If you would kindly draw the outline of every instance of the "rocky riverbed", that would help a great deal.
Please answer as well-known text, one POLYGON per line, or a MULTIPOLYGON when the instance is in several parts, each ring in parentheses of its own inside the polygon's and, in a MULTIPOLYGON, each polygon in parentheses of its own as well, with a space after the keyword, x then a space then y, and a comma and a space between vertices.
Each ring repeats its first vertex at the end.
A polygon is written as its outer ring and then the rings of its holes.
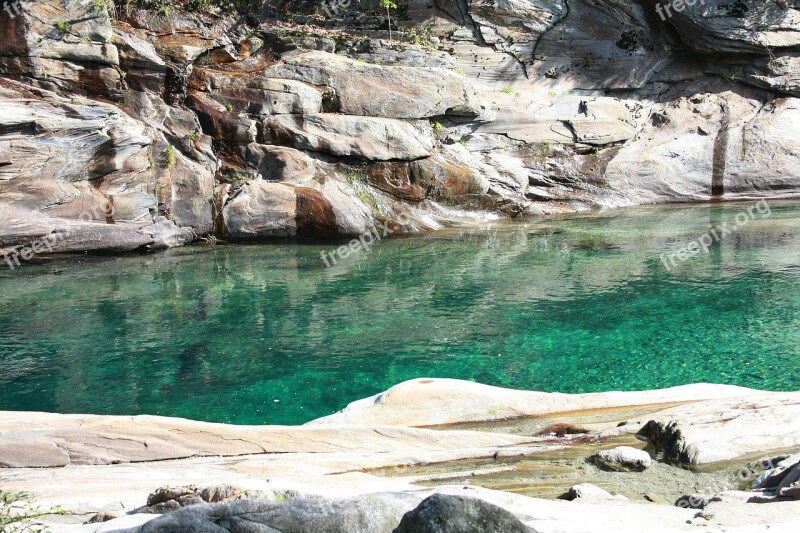
POLYGON ((0 412, 0 485, 6 490, 29 490, 41 505, 61 505, 68 514, 51 518, 55 531, 110 531, 129 528, 144 531, 177 531, 182 527, 202 531, 244 531, 242 523, 283 524, 283 531, 307 531, 302 524, 323 524, 327 531, 403 531, 411 520, 435 521, 437 515, 470 516, 538 531, 628 531, 648 522, 658 531, 759 531, 789 531, 798 525, 797 481, 800 471, 800 410, 799 393, 771 393, 731 386, 699 384, 648 392, 615 392, 574 395, 518 391, 447 379, 416 379, 355 403, 341 412, 303 426, 235 426, 149 416, 126 417, 0 412))

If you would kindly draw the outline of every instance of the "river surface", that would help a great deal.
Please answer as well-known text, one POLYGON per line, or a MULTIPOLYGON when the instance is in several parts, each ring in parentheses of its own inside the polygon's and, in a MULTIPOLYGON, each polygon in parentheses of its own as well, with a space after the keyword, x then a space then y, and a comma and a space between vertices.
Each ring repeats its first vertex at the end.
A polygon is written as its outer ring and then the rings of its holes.
POLYGON ((343 408, 348 402, 375 394, 403 380, 418 377, 452 377, 513 388, 568 392, 650 389, 696 382, 727 383, 772 390, 800 390, 800 202, 772 201, 768 205, 749 203, 633 208, 565 217, 502 222, 383 240, 368 253, 359 252, 327 268, 320 255, 336 246, 299 244, 194 246, 146 256, 55 258, 11 270, 0 263, 0 410, 30 410, 66 413, 155 414, 240 424, 298 424, 343 408), (697 241, 715 241, 691 254, 671 255, 697 241))

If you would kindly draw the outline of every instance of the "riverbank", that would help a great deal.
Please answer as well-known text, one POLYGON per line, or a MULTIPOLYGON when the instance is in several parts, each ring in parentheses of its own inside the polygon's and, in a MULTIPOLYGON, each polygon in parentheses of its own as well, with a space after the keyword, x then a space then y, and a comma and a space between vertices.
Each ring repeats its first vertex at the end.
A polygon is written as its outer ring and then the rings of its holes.
MULTIPOLYGON (((337 498, 392 492, 411 494, 417 502, 434 492, 467 495, 500 505, 536 531, 585 531, 587 521, 625 532, 642 523, 659 523, 664 531, 692 530, 702 524, 707 532, 723 527, 780 524, 799 516, 800 502, 783 499, 766 504, 743 503, 764 493, 729 492, 746 488, 764 472, 753 460, 771 468, 792 452, 800 451, 800 393, 771 393, 731 386, 699 384, 656 391, 568 395, 509 390, 456 380, 420 379, 404 382, 377 396, 353 403, 341 412, 303 426, 234 426, 151 416, 123 417, 0 412, 0 463, 7 467, 0 471, 0 485, 6 490, 29 490, 43 505, 59 505, 69 511, 52 530, 95 531, 100 525, 65 525, 83 522, 102 512, 108 518, 142 508, 158 486, 233 486, 241 490, 260 491, 263 499, 282 501, 314 496, 337 498), (627 499, 555 501, 516 494, 524 483, 526 464, 550 453, 552 467, 574 468, 574 475, 555 478, 551 494, 589 480, 631 479, 627 499), (591 463, 595 451, 615 447, 622 442, 647 450, 654 463, 645 472, 605 473, 591 463), (721 501, 709 503, 704 510, 679 508, 658 495, 657 484, 681 484, 704 497, 722 493, 721 501), (498 476, 517 482, 517 488, 496 483, 498 476)), ((107 522, 104 530, 122 522, 107 522)))

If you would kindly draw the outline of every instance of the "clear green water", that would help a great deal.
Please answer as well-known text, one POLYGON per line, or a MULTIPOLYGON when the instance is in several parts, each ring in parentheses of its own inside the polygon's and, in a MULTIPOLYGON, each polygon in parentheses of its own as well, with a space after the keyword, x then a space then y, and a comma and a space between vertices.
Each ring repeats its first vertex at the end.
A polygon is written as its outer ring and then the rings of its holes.
POLYGON ((406 379, 423 376, 459 378, 508 387, 570 392, 644 389, 704 381, 776 390, 800 390, 800 202, 772 202, 769 218, 758 218, 705 253, 669 272, 659 258, 740 212, 749 204, 627 209, 559 219, 521 221, 386 240, 373 250, 326 269, 318 254, 331 246, 290 244, 185 248, 151 256, 99 257, 54 260, 16 270, 0 269, 0 409, 121 414, 149 413, 232 423, 296 424, 327 414, 406 379))

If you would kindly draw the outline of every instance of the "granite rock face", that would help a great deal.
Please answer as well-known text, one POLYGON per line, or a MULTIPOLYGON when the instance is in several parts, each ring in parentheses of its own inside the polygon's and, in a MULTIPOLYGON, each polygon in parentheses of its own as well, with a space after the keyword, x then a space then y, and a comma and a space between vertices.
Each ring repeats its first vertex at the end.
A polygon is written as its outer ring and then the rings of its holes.
POLYGON ((794 1, 700 3, 661 16, 650 0, 574 0, 447 2, 408 0, 395 18, 391 42, 379 1, 365 0, 321 11, 316 3, 271 0, 245 16, 214 7, 169 13, 87 0, 21 2, 0 13, 0 27, 8 37, 0 46, 0 251, 17 255, 36 244, 35 253, 98 250, 124 251, 174 246, 212 237, 235 240, 290 238, 331 239, 361 235, 382 224, 397 232, 423 231, 470 221, 650 203, 800 196, 800 88, 800 6, 794 1))

